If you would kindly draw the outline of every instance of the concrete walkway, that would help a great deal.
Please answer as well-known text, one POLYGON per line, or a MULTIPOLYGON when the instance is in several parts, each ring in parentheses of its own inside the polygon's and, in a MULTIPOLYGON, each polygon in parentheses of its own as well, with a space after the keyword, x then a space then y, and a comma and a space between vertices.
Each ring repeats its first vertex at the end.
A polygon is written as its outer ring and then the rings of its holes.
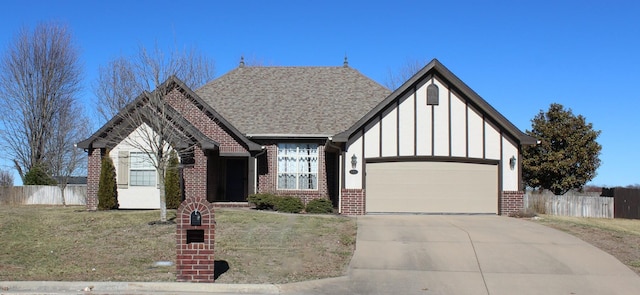
POLYGON ((135 283, 117 282, 89 283, 95 287, 90 293, 81 291, 89 282, 0 282, 1 294, 247 294, 495 294, 640 294, 640 277, 612 256, 568 234, 527 221, 497 216, 378 215, 358 217, 358 230, 356 248, 347 276, 329 279, 281 285, 247 285, 168 283, 135 283))
POLYGON ((640 294, 640 277, 612 256, 568 234, 523 220, 497 216, 465 216, 455 215, 445 216, 423 215, 375 215, 358 218, 357 246, 347 277, 281 286, 281 292, 289 294, 532 294, 640 294))

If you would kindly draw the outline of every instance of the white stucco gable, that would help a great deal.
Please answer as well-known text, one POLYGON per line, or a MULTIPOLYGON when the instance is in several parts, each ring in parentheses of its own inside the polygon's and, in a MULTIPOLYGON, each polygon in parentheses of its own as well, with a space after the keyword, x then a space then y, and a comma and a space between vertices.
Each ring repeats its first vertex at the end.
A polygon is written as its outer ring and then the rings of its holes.
MULTIPOLYGON (((156 171, 145 158, 148 158, 147 151, 151 151, 145 139, 154 136, 155 132, 147 125, 143 124, 136 129, 118 144, 110 151, 109 156, 113 161, 116 171, 116 176, 118 187, 118 200, 120 209, 159 209, 160 205, 158 181, 156 171), (134 174, 145 174, 148 176, 153 173, 152 183, 148 180, 136 183, 135 176, 132 184, 132 169, 134 174), (132 165, 132 159, 143 159, 142 163, 132 165)), ((140 162, 135 160, 133 162, 140 162)))

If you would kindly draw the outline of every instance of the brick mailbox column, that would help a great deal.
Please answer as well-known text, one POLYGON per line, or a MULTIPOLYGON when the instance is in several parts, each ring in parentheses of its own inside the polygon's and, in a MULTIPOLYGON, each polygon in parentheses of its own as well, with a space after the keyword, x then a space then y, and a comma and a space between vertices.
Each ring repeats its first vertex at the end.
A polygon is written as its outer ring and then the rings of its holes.
POLYGON ((206 200, 206 157, 200 149, 196 148, 194 157, 195 163, 183 168, 183 175, 185 199, 178 208, 176 219, 177 223, 176 232, 177 254, 176 261, 177 281, 202 282, 214 282, 214 252, 215 230, 215 216, 212 204, 206 200))

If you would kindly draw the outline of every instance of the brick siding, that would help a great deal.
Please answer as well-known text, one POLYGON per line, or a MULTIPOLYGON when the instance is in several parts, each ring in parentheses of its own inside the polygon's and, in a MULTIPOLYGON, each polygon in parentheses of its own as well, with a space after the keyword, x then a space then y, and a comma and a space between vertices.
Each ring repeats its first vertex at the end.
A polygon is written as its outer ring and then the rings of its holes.
POLYGON ((216 141, 220 144, 220 153, 245 153, 249 151, 217 120, 213 120, 200 108, 194 104, 195 102, 185 97, 183 93, 177 90, 174 90, 167 96, 166 101, 184 117, 188 121, 205 135, 210 138, 216 141))
POLYGON ((264 144, 267 150, 262 159, 259 159, 259 164, 264 166, 258 168, 258 193, 271 193, 282 196, 292 196, 300 198, 305 205, 311 200, 323 198, 328 199, 328 193, 327 172, 325 168, 326 161, 325 156, 324 145, 318 145, 318 190, 279 190, 277 187, 278 172, 277 155, 277 142, 269 142, 264 144))
POLYGON ((524 197, 524 191, 503 191, 500 199, 499 206, 499 215, 508 215, 523 209, 524 207, 523 199, 524 197))
POLYGON ((364 215, 366 212, 365 204, 366 206, 365 193, 365 189, 342 189, 341 204, 340 202, 341 209, 341 213, 345 215, 364 215))

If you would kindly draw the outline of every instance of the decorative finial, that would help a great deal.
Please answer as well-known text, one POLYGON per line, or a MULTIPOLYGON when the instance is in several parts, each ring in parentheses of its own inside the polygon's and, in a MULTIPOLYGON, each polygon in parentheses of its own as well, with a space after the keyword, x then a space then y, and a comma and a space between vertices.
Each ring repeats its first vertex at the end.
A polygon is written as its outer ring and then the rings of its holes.
POLYGON ((347 54, 345 54, 343 66, 346 68, 348 67, 348 59, 346 55, 347 54))
POLYGON ((244 60, 244 56, 241 56, 240 63, 239 67, 242 68, 245 66, 244 60))

